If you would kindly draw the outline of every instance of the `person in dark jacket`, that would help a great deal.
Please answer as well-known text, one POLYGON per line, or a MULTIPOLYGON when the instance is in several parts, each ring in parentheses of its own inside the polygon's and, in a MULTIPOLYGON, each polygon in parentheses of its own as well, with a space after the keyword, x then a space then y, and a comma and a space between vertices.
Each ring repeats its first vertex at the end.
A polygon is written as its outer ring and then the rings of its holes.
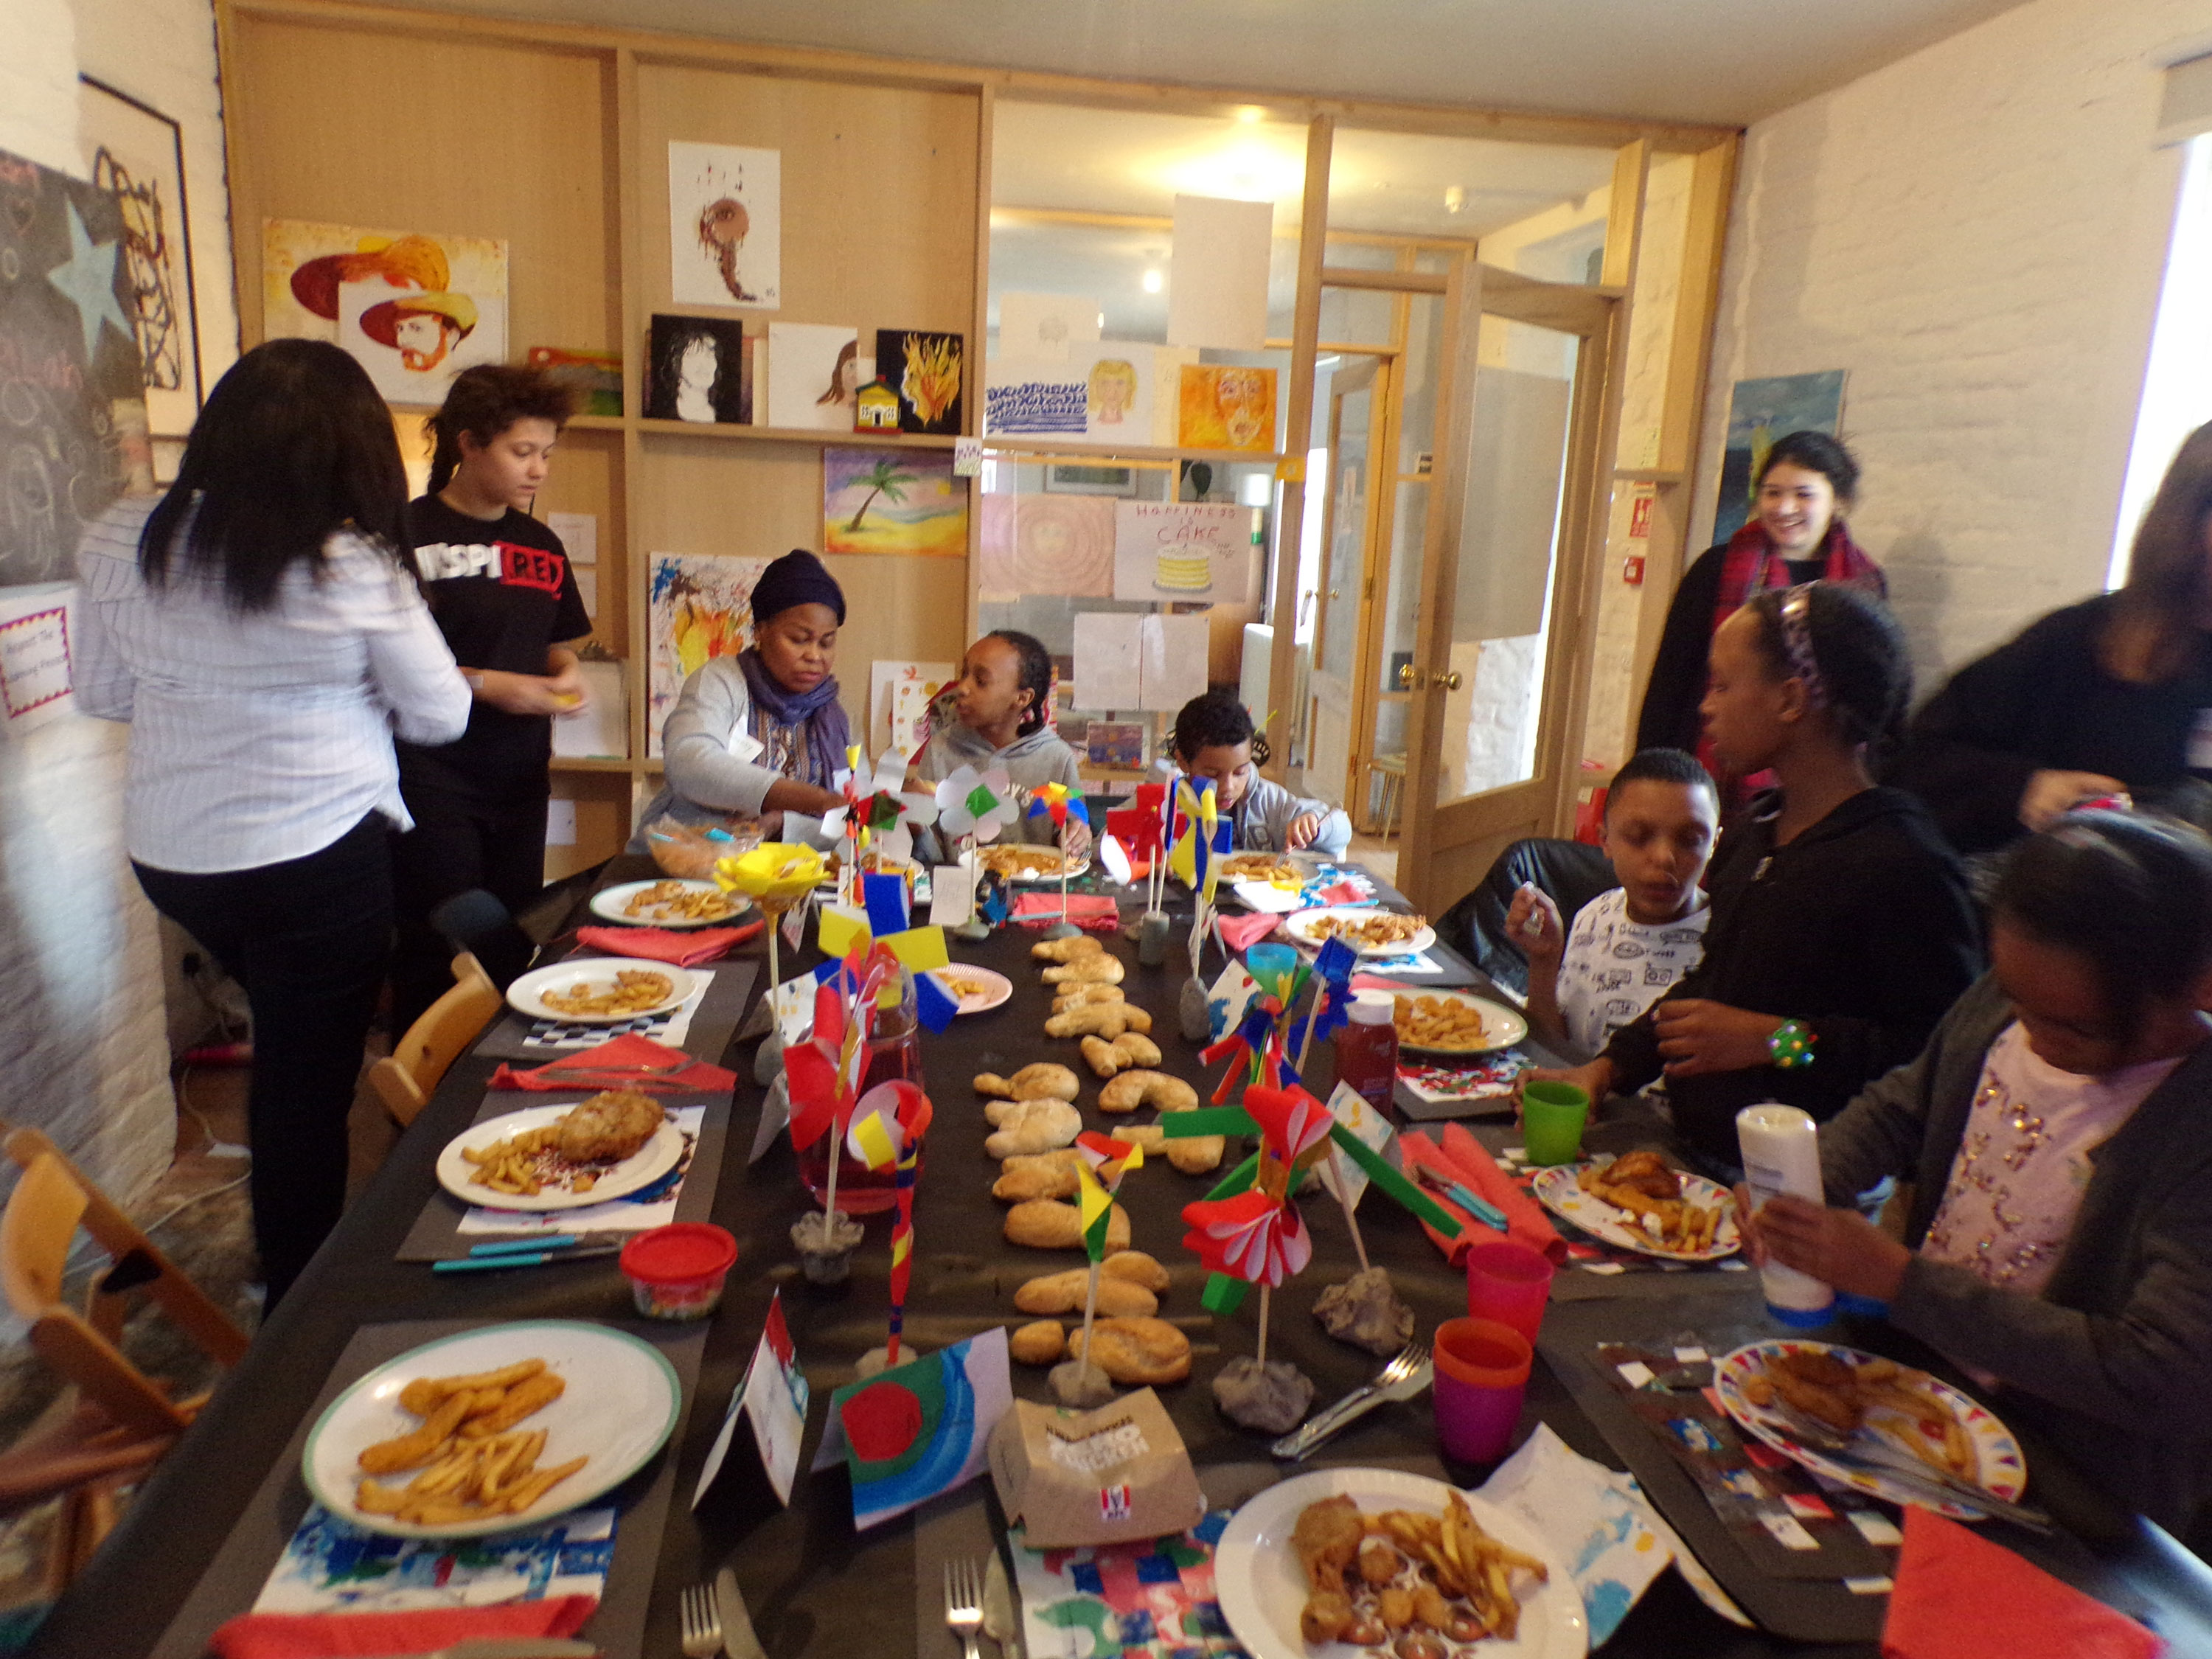
POLYGON ((1740 806, 1746 793, 1745 780, 1726 776, 1701 724, 1700 708, 1706 690, 1710 646, 1721 624, 1751 598, 1763 592, 1820 580, 1848 585, 1886 599, 1886 582, 1879 568, 1854 543, 1842 516, 1855 501, 1860 471, 1855 458, 1841 441, 1824 433, 1802 429, 1785 434, 1766 453, 1755 479, 1757 513, 1727 541, 1706 550, 1685 571, 1670 605, 1640 712, 1637 749, 1674 748, 1693 751, 1720 784, 1723 811, 1740 806))
POLYGON ((1848 587, 1825 582, 1755 596, 1715 637, 1704 714, 1717 755, 1740 775, 1771 767, 1781 786, 1754 799, 1745 818, 1723 836, 1706 879, 1712 910, 1702 963, 1586 1066, 1550 1074, 1586 1087, 1594 1099, 1637 1091, 1665 1074, 1677 1130, 1705 1165, 1732 1177, 1738 1158, 1734 1115, 1743 1105, 1772 1100, 1801 1106, 1819 1121, 1834 1116, 1869 1081, 1918 1054, 1937 1022, 1982 969, 1978 921, 1957 861, 1913 797, 1870 784, 1867 750, 1909 699, 1910 671, 1901 632, 1884 605, 1848 587))
POLYGON ((2212 1535, 2212 1024, 2199 1010, 2212 1004, 2212 845, 2189 828, 2106 811, 2066 816, 2012 854, 1996 890, 1990 936, 1994 970, 1960 999, 1916 1061, 1876 1081, 1819 1133, 1827 1208, 1802 1199, 1771 1200, 1753 1224, 1754 1247, 1843 1291, 1887 1304, 1888 1322, 1997 1389, 1996 1410, 2075 1455, 2089 1480, 2202 1551, 2212 1535), (1903 1243, 1877 1230, 1851 1206, 1879 1181, 1892 1176, 1915 1183, 1903 1243))
POLYGON ((1962 669, 1919 711, 1886 781, 1920 795, 1956 848, 1969 855, 1996 849, 2084 801, 2122 794, 2204 825, 2212 815, 2212 424, 2197 429, 2179 449, 2136 533, 2125 586, 2046 615, 2008 643, 1962 669))

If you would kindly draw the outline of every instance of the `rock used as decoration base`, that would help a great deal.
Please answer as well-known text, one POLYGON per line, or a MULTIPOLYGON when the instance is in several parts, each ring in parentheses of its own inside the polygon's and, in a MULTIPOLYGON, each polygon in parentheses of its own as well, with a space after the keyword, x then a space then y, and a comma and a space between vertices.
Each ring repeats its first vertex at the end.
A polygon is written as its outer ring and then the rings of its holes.
POLYGON ((1242 1426, 1271 1434, 1285 1434, 1304 1419, 1316 1391, 1313 1382, 1288 1361, 1261 1362, 1254 1356, 1239 1356, 1227 1361, 1212 1382, 1217 1405, 1224 1415, 1242 1426))
POLYGON ((1413 1312, 1399 1299, 1385 1268, 1371 1267, 1322 1291, 1314 1304, 1313 1313, 1332 1337, 1384 1358, 1395 1355, 1410 1341, 1414 1324, 1413 1312))

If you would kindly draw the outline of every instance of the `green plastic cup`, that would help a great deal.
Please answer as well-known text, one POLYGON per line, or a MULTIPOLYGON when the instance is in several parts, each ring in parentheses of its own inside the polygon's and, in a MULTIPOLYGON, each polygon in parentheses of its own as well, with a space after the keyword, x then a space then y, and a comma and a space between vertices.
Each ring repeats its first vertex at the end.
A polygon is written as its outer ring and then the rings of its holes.
POLYGON ((1527 1083, 1522 1091, 1522 1112, 1525 1145, 1529 1164, 1539 1167, 1570 1164, 1577 1159, 1590 1105, 1589 1093, 1577 1085, 1558 1082, 1540 1081, 1527 1083))

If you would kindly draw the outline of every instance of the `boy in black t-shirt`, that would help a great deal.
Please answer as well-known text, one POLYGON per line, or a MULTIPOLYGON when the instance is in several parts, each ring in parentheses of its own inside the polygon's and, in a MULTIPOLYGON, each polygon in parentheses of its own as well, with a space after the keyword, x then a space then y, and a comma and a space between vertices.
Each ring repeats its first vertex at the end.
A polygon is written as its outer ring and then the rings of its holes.
POLYGON ((433 614, 475 696, 467 730, 457 742, 434 749, 398 744, 402 792, 415 827, 394 840, 394 876, 401 932, 393 970, 395 1038, 451 985, 450 951, 428 925, 428 913, 442 901, 470 888, 487 889, 518 914, 542 890, 552 718, 580 711, 587 696, 572 645, 592 629, 571 566, 558 537, 525 512, 542 486, 560 430, 574 409, 570 390, 532 369, 485 364, 464 371, 425 427, 435 445, 428 493, 409 505, 408 528, 433 614))

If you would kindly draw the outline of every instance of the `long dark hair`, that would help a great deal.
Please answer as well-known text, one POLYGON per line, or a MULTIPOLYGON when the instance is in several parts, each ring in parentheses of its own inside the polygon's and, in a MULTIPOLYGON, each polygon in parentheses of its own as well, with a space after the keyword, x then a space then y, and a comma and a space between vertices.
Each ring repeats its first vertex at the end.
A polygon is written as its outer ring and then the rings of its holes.
POLYGON ((1053 665, 1049 653, 1041 641, 1030 634, 1012 629, 996 629, 986 636, 1005 642, 1015 652, 1018 661, 1018 688, 1033 693, 1032 702, 1023 710, 1017 725, 1017 734, 1025 736, 1042 729, 1050 719, 1053 665))
POLYGON ((466 369, 455 378, 440 410, 423 418, 423 430, 434 445, 427 493, 435 496, 451 483, 463 459, 459 439, 465 432, 482 448, 520 420, 535 418, 549 422, 558 432, 576 411, 575 391, 535 368, 482 363, 466 369))
POLYGON ((244 355, 216 383, 191 430, 175 482, 148 518, 140 539, 139 567, 149 587, 166 586, 173 554, 187 567, 219 574, 228 603, 240 613, 271 609, 289 568, 304 560, 319 572, 325 545, 335 532, 350 529, 413 569, 404 524, 407 481, 389 410, 361 365, 334 343, 286 337, 267 342, 244 355))
MULTIPOLYGON (((1883 601, 1843 584, 1823 581, 1809 585, 1805 632, 1826 698, 1826 709, 1839 737, 1849 745, 1872 744, 1877 750, 1897 737, 1911 701, 1912 677, 1907 644, 1899 624, 1883 601)), ((1757 618, 1756 647, 1771 676, 1779 680, 1796 674, 1783 628, 1782 610, 1793 589, 1771 589, 1753 597, 1743 607, 1757 618)))
POLYGON ((2212 587, 2208 586, 2206 526, 2212 518, 2212 423, 2192 431, 2178 451, 2142 520, 2131 546, 2129 573, 2099 647, 2102 665, 2116 678, 2137 684, 2169 681, 2187 666, 2191 648, 2202 634, 2212 587))
POLYGON ((2007 858, 1992 900, 1993 915, 2048 945, 2077 955, 2089 964, 2109 1012, 2131 1038, 2151 1000, 2186 996, 2212 965, 2212 842, 2180 823, 2103 810, 2071 812, 2020 844, 2007 858))

